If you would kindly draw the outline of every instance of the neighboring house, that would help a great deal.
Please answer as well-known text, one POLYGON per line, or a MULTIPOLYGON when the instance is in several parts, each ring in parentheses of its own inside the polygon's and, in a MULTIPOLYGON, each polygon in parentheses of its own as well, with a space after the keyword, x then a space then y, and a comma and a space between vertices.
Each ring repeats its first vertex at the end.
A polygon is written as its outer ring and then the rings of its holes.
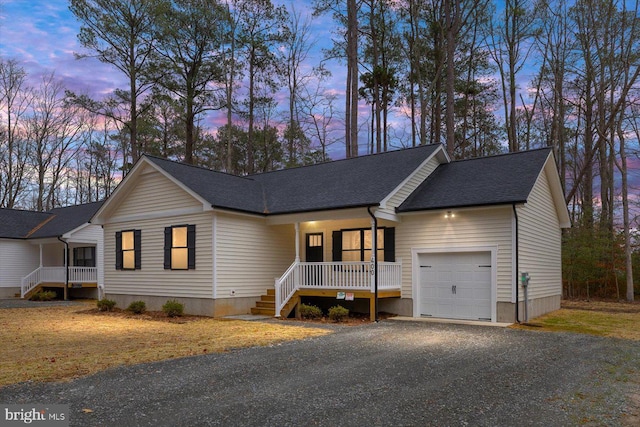
POLYGON ((73 289, 73 296, 84 297, 97 297, 97 288, 103 284, 103 235, 101 226, 89 224, 89 220, 103 202, 54 209, 48 212, 38 212, 8 209, 0 209, 0 297, 29 296, 42 287, 62 288, 65 297, 69 295, 69 289, 73 289))
POLYGON ((520 281, 521 272, 529 274, 527 315, 534 317, 559 308, 561 296, 561 228, 571 226, 551 149, 546 149, 452 162, 441 145, 437 144, 315 165, 241 177, 144 155, 90 221, 105 228, 105 294, 123 307, 140 298, 156 309, 170 298, 184 302, 186 312, 215 316, 254 312, 286 315, 306 296, 331 298, 343 305, 369 302, 365 309, 385 311, 415 317, 425 316, 512 322, 517 317, 524 319, 525 293, 520 281), (377 253, 377 269, 373 268, 372 254, 377 253))

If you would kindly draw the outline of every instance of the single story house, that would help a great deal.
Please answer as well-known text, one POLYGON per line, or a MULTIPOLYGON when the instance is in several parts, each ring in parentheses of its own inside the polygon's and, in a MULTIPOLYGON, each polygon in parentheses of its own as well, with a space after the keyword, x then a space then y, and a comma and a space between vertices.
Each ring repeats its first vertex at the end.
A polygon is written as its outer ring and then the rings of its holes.
POLYGON ((306 297, 326 297, 344 305, 368 301, 371 312, 378 310, 409 316, 486 320, 496 322, 509 322, 537 316, 561 307, 561 229, 571 226, 551 148, 452 162, 440 143, 407 149, 248 176, 236 176, 150 156, 143 156, 90 221, 104 227, 104 280, 106 296, 125 306, 135 300, 144 300, 150 308, 157 309, 170 298, 183 302, 187 312, 219 317, 250 312, 286 316, 306 297), (528 277, 526 289, 521 277, 528 277))
POLYGON ((74 296, 83 297, 98 297, 98 289, 103 283, 103 234, 101 226, 89 224, 89 220, 103 202, 54 209, 48 212, 39 212, 9 209, 0 209, 0 298, 20 296, 24 298, 43 287, 64 289, 64 297, 68 296, 71 288, 74 296))

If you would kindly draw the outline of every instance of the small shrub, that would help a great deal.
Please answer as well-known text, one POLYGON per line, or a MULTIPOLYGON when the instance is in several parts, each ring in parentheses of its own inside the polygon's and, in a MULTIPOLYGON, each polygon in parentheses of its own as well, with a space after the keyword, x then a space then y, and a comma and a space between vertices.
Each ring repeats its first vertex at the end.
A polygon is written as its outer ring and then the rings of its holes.
POLYGON ((183 315, 184 309, 184 305, 176 300, 168 300, 162 307, 163 312, 169 317, 179 317, 183 315))
POLYGON ((322 317, 323 315, 322 310, 318 307, 314 305, 301 304, 300 307, 300 314, 302 318, 307 319, 317 319, 322 317))
POLYGON ((104 298, 102 299, 97 301, 97 307, 99 311, 104 311, 111 312, 116 305, 116 301, 104 298))
POLYGON ((141 314, 145 312, 146 310, 146 305, 144 301, 138 300, 139 301, 134 301, 128 306, 127 310, 135 314, 141 314))
POLYGON ((57 295, 55 291, 49 290, 45 291, 41 290, 32 295, 29 299, 32 301, 50 301, 56 298, 57 295))
POLYGON ((346 319, 349 315, 349 310, 339 305, 330 308, 328 313, 329 317, 329 319, 335 322, 340 322, 346 319))

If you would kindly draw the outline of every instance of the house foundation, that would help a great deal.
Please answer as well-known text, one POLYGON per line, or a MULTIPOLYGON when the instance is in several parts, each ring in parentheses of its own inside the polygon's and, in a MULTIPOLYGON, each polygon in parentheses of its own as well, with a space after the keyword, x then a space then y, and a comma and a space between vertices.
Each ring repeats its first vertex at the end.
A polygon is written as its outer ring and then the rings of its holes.
MULTIPOLYGON (((527 313, 529 321, 546 313, 560 309, 561 303, 561 296, 559 295, 554 296, 539 298, 528 301, 527 313)), ((515 304, 513 303, 498 302, 497 307, 497 322, 514 323, 516 322, 515 313, 515 304)), ((518 308, 520 321, 525 322, 525 302, 521 301, 518 308)))

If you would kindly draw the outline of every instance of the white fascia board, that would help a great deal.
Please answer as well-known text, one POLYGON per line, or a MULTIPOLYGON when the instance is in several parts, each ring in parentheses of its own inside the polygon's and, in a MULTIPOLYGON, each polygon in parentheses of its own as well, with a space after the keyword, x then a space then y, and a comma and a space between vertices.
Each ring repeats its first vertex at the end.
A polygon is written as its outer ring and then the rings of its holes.
POLYGON ((29 244, 35 245, 46 244, 61 243, 57 238, 53 237, 48 237, 50 238, 44 238, 28 239, 29 244))
POLYGON ((556 209, 561 229, 562 228, 571 228, 571 223, 559 174, 556 167, 555 158, 551 150, 543 168, 547 176, 547 179, 550 185, 550 190, 556 209))
POLYGON ((382 209, 386 208, 388 201, 399 191, 417 174, 419 170, 423 168, 432 158, 437 157, 439 161, 439 164, 448 163, 450 162, 450 159, 442 145, 441 145, 427 158, 410 174, 393 190, 381 201, 380 206, 382 209))

